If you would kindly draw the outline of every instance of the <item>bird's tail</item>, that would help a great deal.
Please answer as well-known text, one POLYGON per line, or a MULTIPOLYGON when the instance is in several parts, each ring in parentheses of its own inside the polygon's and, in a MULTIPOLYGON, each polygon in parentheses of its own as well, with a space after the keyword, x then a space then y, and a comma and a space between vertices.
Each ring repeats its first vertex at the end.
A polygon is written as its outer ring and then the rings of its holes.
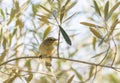
POLYGON ((44 59, 45 61, 45 65, 48 66, 52 66, 51 63, 52 59, 50 58, 44 59))

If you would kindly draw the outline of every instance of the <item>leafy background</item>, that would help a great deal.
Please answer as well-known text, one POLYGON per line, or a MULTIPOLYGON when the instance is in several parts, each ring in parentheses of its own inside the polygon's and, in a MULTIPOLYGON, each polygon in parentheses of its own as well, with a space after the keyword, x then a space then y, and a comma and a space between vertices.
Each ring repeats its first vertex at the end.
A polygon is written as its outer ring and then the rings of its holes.
POLYGON ((101 79, 103 83, 119 83, 119 79, 120 73, 119 75, 120 67, 119 69, 120 59, 119 55, 120 43, 120 38, 119 17, 120 10, 119 12, 120 6, 119 8, 120 3, 119 0, 61 0, 5 0, 0 0, 0 81, 4 83, 57 83, 55 82, 62 83, 101 83, 101 79), (38 49, 41 42, 48 36, 52 36, 59 39, 59 43, 56 48, 55 58, 59 55, 61 58, 53 59, 52 66, 53 72, 47 71, 47 69, 39 58, 33 58, 39 56, 39 51, 38 49), (19 57, 29 57, 31 58, 16 59, 19 57), (10 60, 15 59, 15 60, 8 63, 3 63, 10 60))

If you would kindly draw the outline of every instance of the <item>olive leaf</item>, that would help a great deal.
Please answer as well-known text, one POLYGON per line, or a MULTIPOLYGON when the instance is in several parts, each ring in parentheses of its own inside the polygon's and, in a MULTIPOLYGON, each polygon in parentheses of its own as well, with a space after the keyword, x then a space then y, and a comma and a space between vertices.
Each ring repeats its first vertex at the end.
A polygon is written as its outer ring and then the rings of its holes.
POLYGON ((60 30, 62 34, 62 35, 67 43, 70 45, 72 44, 70 38, 69 37, 63 28, 59 25, 60 30))

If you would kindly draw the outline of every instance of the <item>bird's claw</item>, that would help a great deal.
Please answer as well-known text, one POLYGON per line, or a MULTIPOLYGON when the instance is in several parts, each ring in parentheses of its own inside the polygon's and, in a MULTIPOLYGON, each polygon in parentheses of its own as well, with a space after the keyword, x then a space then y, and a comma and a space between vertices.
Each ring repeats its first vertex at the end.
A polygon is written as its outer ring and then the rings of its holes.
POLYGON ((39 58, 42 59, 43 55, 40 55, 39 58))

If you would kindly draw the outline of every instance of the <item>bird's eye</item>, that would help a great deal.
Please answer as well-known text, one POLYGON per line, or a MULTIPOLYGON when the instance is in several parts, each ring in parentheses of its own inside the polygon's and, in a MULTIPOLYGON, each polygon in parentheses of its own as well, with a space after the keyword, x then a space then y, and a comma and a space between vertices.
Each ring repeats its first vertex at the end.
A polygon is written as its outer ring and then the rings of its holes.
POLYGON ((50 38, 49 41, 53 41, 54 40, 50 38))

